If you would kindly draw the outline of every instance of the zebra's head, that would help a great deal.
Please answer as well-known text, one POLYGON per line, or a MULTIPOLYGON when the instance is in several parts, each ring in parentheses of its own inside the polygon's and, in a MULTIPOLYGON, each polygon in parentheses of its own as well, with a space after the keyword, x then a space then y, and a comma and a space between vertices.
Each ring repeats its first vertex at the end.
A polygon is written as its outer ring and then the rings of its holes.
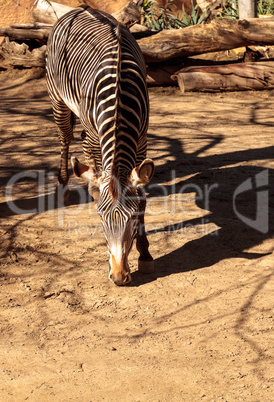
POLYGON ((93 169, 81 163, 73 156, 72 161, 73 170, 76 176, 85 178, 99 187, 100 191, 97 207, 97 211, 100 216, 110 256, 109 265, 109 278, 117 285, 123 285, 131 281, 131 277, 128 262, 128 258, 133 242, 138 230, 143 230, 142 226, 138 228, 139 214, 144 213, 144 207, 142 211, 142 202, 145 206, 145 196, 139 186, 147 184, 152 178, 154 171, 154 165, 153 161, 149 159, 145 159, 142 164, 136 167, 129 173, 122 175, 118 178, 107 172, 98 173, 93 169))

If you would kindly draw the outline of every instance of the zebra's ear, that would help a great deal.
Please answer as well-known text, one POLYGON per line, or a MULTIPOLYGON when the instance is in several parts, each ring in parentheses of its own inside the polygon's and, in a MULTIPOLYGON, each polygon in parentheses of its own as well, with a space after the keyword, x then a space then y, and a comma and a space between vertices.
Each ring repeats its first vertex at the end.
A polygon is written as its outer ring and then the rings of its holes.
POLYGON ((140 165, 133 169, 131 173, 130 180, 133 186, 136 186, 140 184, 145 185, 149 183, 153 176, 155 168, 154 166, 154 162, 150 159, 145 159, 140 165))
POLYGON ((75 176, 84 178, 84 179, 88 181, 92 181, 97 184, 98 183, 99 185, 99 178, 97 172, 92 168, 82 163, 75 157, 71 157, 71 162, 73 171, 75 175, 75 176))

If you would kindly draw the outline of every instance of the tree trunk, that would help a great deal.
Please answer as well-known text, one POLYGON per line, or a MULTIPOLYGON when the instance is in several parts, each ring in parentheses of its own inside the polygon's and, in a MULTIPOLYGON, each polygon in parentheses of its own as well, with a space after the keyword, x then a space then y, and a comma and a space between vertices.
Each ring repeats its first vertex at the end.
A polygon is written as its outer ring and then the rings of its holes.
MULTIPOLYGON (((267 18, 265 19, 255 19, 234 21, 227 19, 214 20, 210 24, 204 25, 198 25, 176 30, 165 30, 148 37, 138 39, 138 43, 144 55, 146 62, 161 62, 177 58, 223 50, 227 50, 244 46, 257 45, 274 45, 274 18, 267 18)), ((8 36, 12 39, 19 40, 35 39, 46 40, 51 28, 43 29, 24 29, 0 28, 0 36, 8 36)))
POLYGON ((35 39, 43 42, 46 43, 50 32, 52 28, 51 26, 50 28, 38 29, 28 29, 22 28, 24 29, 10 28, 0 28, 0 36, 4 36, 9 37, 10 40, 23 40, 21 41, 35 39))
POLYGON ((242 63, 214 66, 188 67, 181 70, 172 76, 173 80, 177 78, 179 86, 182 92, 198 91, 203 92, 230 91, 255 90, 268 89, 274 88, 274 62, 268 62, 242 63))
POLYGON ((239 16, 240 19, 245 19, 256 18, 257 16, 257 0, 238 0, 239 16))
POLYGON ((137 5, 130 1, 129 3, 125 5, 122 9, 117 12, 112 14, 118 21, 129 28, 132 25, 140 22, 140 15, 141 7, 137 6, 137 5))
POLYGON ((274 18, 260 19, 255 19, 234 21, 226 19, 213 20, 210 24, 204 25, 202 24, 176 30, 165 30, 158 33, 156 35, 138 40, 138 43, 144 55, 147 62, 162 62, 171 59, 211 52, 223 50, 227 50, 239 47, 253 45, 274 45, 274 18))
POLYGON ((52 24, 56 23, 57 19, 59 18, 66 13, 72 10, 73 8, 68 6, 53 2, 52 1, 50 6, 46 1, 42 0, 39 0, 36 7, 33 11, 32 14, 32 21, 37 22, 41 22, 45 23, 52 24))

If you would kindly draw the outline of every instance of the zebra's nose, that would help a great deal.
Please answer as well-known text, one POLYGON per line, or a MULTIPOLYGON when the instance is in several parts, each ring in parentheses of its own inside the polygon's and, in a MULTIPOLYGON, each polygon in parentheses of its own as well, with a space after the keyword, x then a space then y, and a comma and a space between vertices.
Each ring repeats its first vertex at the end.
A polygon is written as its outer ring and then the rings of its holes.
POLYGON ((130 282, 131 282, 131 275, 129 273, 125 276, 124 280, 124 284, 126 284, 130 282))
POLYGON ((131 282, 131 277, 130 273, 120 273, 116 274, 111 274, 110 273, 109 278, 112 282, 118 286, 121 286, 126 284, 130 282, 131 282))

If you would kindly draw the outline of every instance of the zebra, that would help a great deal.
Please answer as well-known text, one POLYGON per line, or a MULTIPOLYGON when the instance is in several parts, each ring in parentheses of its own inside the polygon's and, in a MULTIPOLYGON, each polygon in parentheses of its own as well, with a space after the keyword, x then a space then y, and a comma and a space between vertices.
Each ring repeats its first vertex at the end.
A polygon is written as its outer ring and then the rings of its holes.
POLYGON ((76 114, 84 129, 82 133, 83 147, 86 164, 81 163, 77 158, 72 157, 71 161, 74 174, 85 179, 99 188, 97 211, 100 217, 110 256, 109 265, 109 279, 117 285, 124 285, 131 281, 128 256, 135 238, 137 249, 139 253, 138 268, 140 272, 153 272, 154 262, 149 250, 149 243, 145 234, 144 217, 146 205, 145 193, 142 187, 150 181, 154 173, 154 162, 146 158, 149 103, 146 82, 146 68, 143 56, 137 43, 128 29, 107 13, 82 5, 62 16, 54 26, 48 40, 46 65, 47 87, 53 110, 54 119, 57 125, 61 144, 61 159, 57 189, 61 187, 66 200, 68 196, 68 161, 69 145, 73 137, 73 128, 76 114))

